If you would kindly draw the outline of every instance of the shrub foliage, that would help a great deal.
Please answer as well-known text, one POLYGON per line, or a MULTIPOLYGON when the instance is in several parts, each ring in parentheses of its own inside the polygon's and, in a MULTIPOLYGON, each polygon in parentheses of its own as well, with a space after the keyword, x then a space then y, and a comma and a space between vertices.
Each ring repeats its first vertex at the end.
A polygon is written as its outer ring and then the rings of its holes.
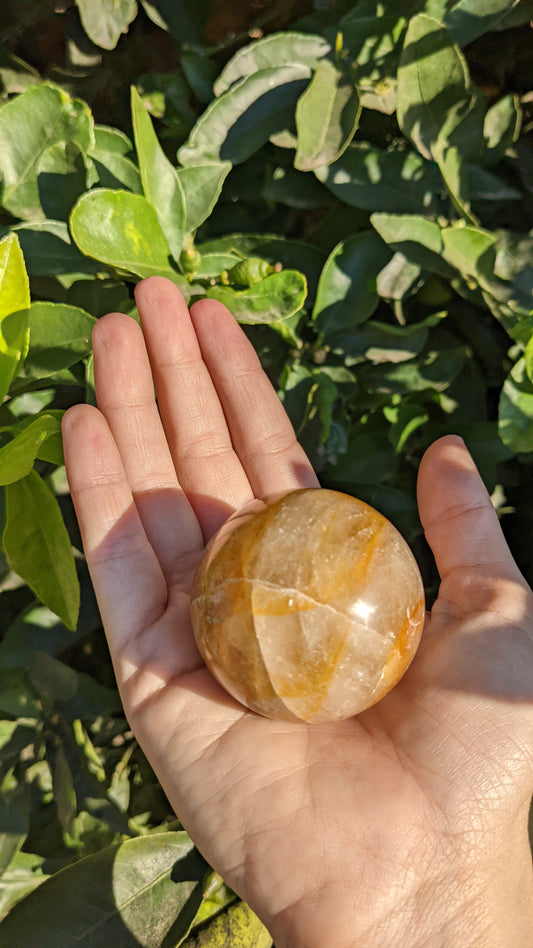
POLYGON ((137 318, 132 289, 140 278, 162 273, 178 284, 188 301, 208 296, 225 302, 250 336, 324 485, 354 493, 390 516, 415 548, 432 595, 435 579, 417 521, 414 489, 418 459, 431 440, 451 430, 464 436, 483 474, 523 569, 532 576, 526 481, 533 456, 533 170, 531 91, 511 75, 503 85, 477 81, 472 64, 496 36, 500 50, 526 29, 533 10, 530 0, 349 0, 300 4, 290 21, 272 32, 268 13, 252 32, 208 47, 202 25, 210 6, 165 0, 82 0, 57 5, 25 1, 0 14, 0 323, 0 518, 3 535, 0 557, 0 811, 0 939, 3 944, 163 946, 237 944, 268 947, 272 941, 258 921, 203 861, 175 819, 122 714, 68 495, 60 439, 60 417, 67 406, 94 398, 90 338, 95 320, 111 309, 137 318), (24 62, 19 52, 31 29, 63 36, 63 61, 24 62), (139 72, 135 56, 147 35, 160 51, 162 66, 139 72), (112 124, 102 122, 102 75, 109 81, 112 124), (123 69, 131 81, 129 102, 116 75, 123 69), (88 915, 76 894, 91 890, 88 915))

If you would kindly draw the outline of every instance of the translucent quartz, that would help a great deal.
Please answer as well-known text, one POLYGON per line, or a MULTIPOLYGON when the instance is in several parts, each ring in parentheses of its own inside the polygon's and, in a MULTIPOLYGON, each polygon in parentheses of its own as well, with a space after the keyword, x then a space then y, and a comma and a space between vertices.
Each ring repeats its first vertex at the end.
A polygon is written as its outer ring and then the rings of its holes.
POLYGON ((314 722, 348 718, 376 703, 393 687, 409 665, 419 643, 425 615, 424 589, 417 564, 405 540, 385 517, 366 504, 348 495, 324 489, 303 489, 262 501, 256 501, 230 518, 212 540, 198 568, 193 585, 192 618, 197 645, 209 669, 222 686, 241 703, 268 718, 314 722))

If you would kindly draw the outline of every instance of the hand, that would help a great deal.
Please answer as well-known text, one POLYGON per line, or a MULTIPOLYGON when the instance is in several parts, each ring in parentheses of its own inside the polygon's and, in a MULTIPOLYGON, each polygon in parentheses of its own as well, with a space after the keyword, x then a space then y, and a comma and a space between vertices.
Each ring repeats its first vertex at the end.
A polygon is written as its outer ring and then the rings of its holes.
POLYGON ((136 288, 143 330, 129 317, 114 313, 99 320, 93 335, 98 408, 76 405, 64 417, 65 458, 72 495, 126 713, 178 816, 208 861, 263 919, 279 948, 467 947, 522 948, 533 941, 533 884, 526 823, 533 784, 533 596, 511 558, 484 486, 462 441, 452 435, 433 444, 420 464, 419 513, 442 578, 439 600, 432 609, 418 654, 402 682, 379 705, 345 722, 309 726, 268 720, 242 708, 221 689, 204 666, 195 645, 189 619, 189 588, 205 541, 232 511, 255 497, 318 483, 251 345, 224 306, 208 299, 194 304, 190 315, 176 286, 161 278, 150 278, 136 288))

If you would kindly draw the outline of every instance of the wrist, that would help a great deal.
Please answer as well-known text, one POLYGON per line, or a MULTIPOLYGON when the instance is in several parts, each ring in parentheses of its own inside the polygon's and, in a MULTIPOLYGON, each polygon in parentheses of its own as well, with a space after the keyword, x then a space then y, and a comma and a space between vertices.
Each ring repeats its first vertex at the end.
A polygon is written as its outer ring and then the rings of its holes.
POLYGON ((498 857, 497 862, 475 859, 468 865, 452 861, 439 867, 428 864, 420 879, 421 860, 397 874, 396 880, 392 880, 388 872, 383 872, 383 883, 371 892, 362 879, 322 888, 279 914, 269 927, 277 948, 322 948, 325 944, 337 948, 427 948, 517 948, 533 943, 533 875, 529 842, 525 839, 504 858, 501 848, 495 847, 498 857))

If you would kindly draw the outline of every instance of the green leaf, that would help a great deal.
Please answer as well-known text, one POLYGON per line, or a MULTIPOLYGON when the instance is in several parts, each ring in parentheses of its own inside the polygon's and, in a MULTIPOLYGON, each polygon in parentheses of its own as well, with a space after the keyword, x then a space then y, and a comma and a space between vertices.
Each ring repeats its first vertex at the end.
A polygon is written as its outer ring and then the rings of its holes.
POLYGON ((463 47, 472 42, 479 37, 496 28, 509 12, 513 8, 519 4, 520 0, 486 0, 481 4, 476 0, 456 0, 444 17, 444 23, 451 33, 455 43, 463 47))
POLYGON ((231 168, 231 162, 211 162, 177 169, 177 174, 184 194, 186 211, 185 230, 187 234, 194 232, 210 215, 220 195, 225 180, 231 168))
POLYGON ((39 176, 50 170, 50 158, 58 156, 54 149, 60 146, 64 154, 68 145, 82 152, 88 152, 94 143, 93 122, 88 106, 80 100, 70 98, 64 91, 49 83, 44 82, 37 86, 30 87, 26 92, 10 101, 0 109, 0 176, 2 180, 0 203, 16 217, 33 220, 45 218, 41 200, 39 176))
POLYGON ((140 168, 141 179, 145 197, 156 210, 160 225, 174 259, 178 260, 182 250, 185 233, 186 211, 184 192, 176 170, 167 158, 159 143, 150 118, 135 87, 131 86, 131 107, 135 141, 140 168))
POLYGON ((437 204, 435 195, 441 188, 441 182, 436 167, 424 160, 418 153, 402 149, 384 150, 377 148, 366 142, 352 144, 333 165, 314 168, 316 176, 335 196, 348 205, 374 211, 384 211, 392 213, 429 212, 434 210, 437 204))
POLYGON ((108 50, 114 49, 122 33, 127 32, 129 26, 138 13, 137 0, 75 0, 83 27, 92 42, 101 47, 108 50))
POLYGON ((33 651, 27 663, 28 675, 34 687, 40 696, 53 703, 57 701, 65 702, 71 700, 75 695, 78 689, 78 674, 71 668, 45 652, 39 651, 33 651))
POLYGON ((437 273, 446 277, 453 277, 453 268, 442 259, 444 248, 441 227, 436 223, 423 217, 415 215, 402 215, 383 213, 371 214, 372 226, 393 251, 402 253, 410 261, 433 273, 437 273))
POLYGON ((273 941, 267 930, 259 919, 246 903, 239 902, 229 906, 226 910, 215 917, 206 928, 193 934, 183 942, 183 948, 239 948, 271 948, 273 941))
POLYGON ((91 335, 96 319, 78 307, 61 303, 37 302, 32 304, 29 311, 30 343, 25 363, 25 375, 35 378, 42 378, 75 364, 85 357, 91 350, 91 335))
POLYGON ((390 84, 396 73, 401 40, 406 28, 406 20, 399 10, 395 13, 388 8, 381 8, 378 15, 366 15, 360 4, 356 4, 355 8, 342 19, 339 29, 342 36, 343 52, 347 52, 350 59, 357 64, 357 78, 363 90, 371 90, 379 95, 380 85, 390 84))
POLYGON ((45 858, 32 853, 18 852, 2 876, 2 883, 0 887, 0 919, 4 916, 14 904, 45 881, 47 877, 40 867, 45 858))
POLYGON ((377 278, 377 291, 380 296, 387 299, 400 300, 413 293, 420 282, 421 268, 418 264, 408 261, 401 252, 396 252, 392 258, 380 272, 377 278))
POLYGON ((72 243, 67 224, 62 221, 47 221, 19 224, 12 228, 12 233, 16 234, 19 240, 28 273, 33 276, 52 276, 57 274, 78 273, 94 274, 98 268, 96 263, 81 254, 76 246, 72 243))
POLYGON ((272 202, 301 210, 313 209, 331 205, 329 194, 313 176, 299 172, 291 168, 278 167, 274 168, 263 188, 262 195, 267 202, 272 202))
POLYGON ((314 294, 319 275, 326 255, 317 248, 302 241, 293 240, 267 233, 251 233, 241 234, 237 233, 223 236, 196 246, 202 256, 201 271, 207 278, 219 276, 224 269, 230 269, 244 257, 259 257, 274 266, 280 263, 285 270, 298 270, 304 273, 308 281, 310 294, 314 294), (210 272, 206 272, 208 267, 210 272))
POLYGON ((19 668, 4 670, 3 667, 0 671, 0 712, 20 718, 39 718, 41 714, 41 706, 37 695, 23 671, 19 668))
POLYGON ((11 567, 49 608, 71 629, 75 629, 79 607, 79 585, 70 540, 57 501, 49 487, 33 470, 26 477, 6 487, 6 523, 3 539, 4 552, 11 567))
POLYGON ((506 151, 518 138, 520 131, 522 119, 522 112, 519 97, 510 93, 497 100, 486 112, 484 121, 483 134, 486 144, 485 159, 486 163, 497 164, 504 156, 506 151))
POLYGON ((27 788, 23 787, 11 794, 0 793, 0 877, 2 875, 22 846, 27 836, 29 829, 29 800, 27 788))
POLYGON ((502 387, 499 404, 498 432, 503 443, 515 453, 526 453, 533 452, 533 383, 528 376, 525 357, 521 357, 509 373, 502 387))
POLYGON ((55 802, 60 823, 65 833, 71 833, 72 825, 77 809, 76 796, 72 772, 61 746, 57 746, 51 756, 52 784, 53 797, 55 802))
MULTIPOLYGON (((413 142, 424 157, 428 159, 433 158, 439 162, 443 152, 450 144, 458 146, 454 136, 470 114, 476 101, 472 95, 467 64, 462 54, 443 25, 422 13, 411 20, 406 35, 398 72, 397 103, 397 117, 401 129, 413 142)), ((468 126, 468 135, 463 136, 462 143, 468 142, 469 152, 462 148, 462 157, 466 158, 479 152, 480 144, 468 126)), ((481 138, 481 119, 479 125, 479 138, 481 138)))
POLYGON ((102 151, 119 155, 127 155, 133 151, 133 146, 131 140, 124 132, 117 128, 100 124, 95 124, 94 129, 95 143, 94 147, 96 151, 102 151))
POLYGON ((348 238, 337 245, 327 260, 320 277, 315 305, 312 316, 321 335, 326 337, 330 334, 362 323, 372 315, 379 303, 379 298, 376 285, 377 277, 390 258, 390 252, 376 233, 369 231, 348 238))
POLYGON ((102 187, 126 189, 136 193, 142 193, 142 188, 139 170, 132 160, 115 150, 106 150, 97 144, 91 151, 90 156, 97 174, 98 184, 102 187))
POLYGON ((144 197, 127 192, 104 189, 96 189, 82 196, 73 209, 70 220, 71 231, 75 242, 83 253, 114 267, 126 270, 142 278, 158 274, 169 275, 173 273, 168 263, 169 247, 158 220, 156 212, 152 206, 144 197))
POLYGON ((307 282, 304 275, 295 270, 283 270, 266 277, 259 282, 243 290, 238 290, 221 285, 209 288, 206 295, 223 303, 240 323, 272 323, 287 319, 301 309, 307 296, 307 282))
POLYGON ((533 382, 533 334, 527 343, 526 348, 524 353, 526 373, 529 379, 529 380, 533 382))
POLYGON ((149 948, 169 948, 179 942, 188 930, 201 898, 201 880, 206 868, 205 863, 194 849, 189 837, 184 832, 167 832, 127 840, 117 845, 107 847, 57 872, 13 908, 0 924, 0 941, 7 945, 37 945, 41 948, 94 948, 98 945, 112 945, 116 948, 132 948, 133 944, 149 948))
POLYGON ((490 283, 494 278, 494 274, 496 255, 496 239, 494 234, 479 228, 469 227, 454 227, 442 229, 442 237, 446 257, 465 277, 474 277, 481 283, 490 283))
POLYGON ((30 302, 29 281, 17 235, 13 234, 0 241, 0 402, 4 399, 12 380, 25 353, 28 341, 28 309, 30 302))
POLYGON ((240 80, 219 98, 214 100, 201 116, 192 130, 188 140, 179 150, 178 157, 183 165, 203 164, 207 161, 229 160, 233 165, 243 162, 269 140, 270 136, 292 124, 297 100, 307 84, 310 74, 309 66, 297 64, 264 69, 240 80))
POLYGON ((320 166, 332 164, 345 150, 356 132, 361 109, 358 95, 352 80, 332 63, 323 59, 318 65, 311 81, 297 103, 295 115, 297 134, 297 145, 294 165, 297 170, 308 171, 320 166))
POLYGON ((7 315, 29 308, 30 303, 29 282, 18 238, 14 233, 0 241, 0 324, 7 315))
POLYGON ((43 412, 29 424, 11 441, 0 449, 0 485, 4 486, 14 482, 27 475, 32 470, 33 464, 44 441, 60 431, 60 422, 57 418, 43 412))
POLYGON ((273 34, 244 46, 230 59, 215 82, 213 88, 215 96, 219 97, 237 81, 267 68, 285 66, 295 64, 302 64, 314 70, 318 65, 331 51, 330 45, 324 37, 311 34, 287 31, 273 34))
POLYGON ((509 184, 501 177, 489 171, 485 168, 471 163, 465 163, 463 171, 465 178, 464 192, 468 195, 468 200, 473 202, 480 201, 500 201, 520 200, 522 196, 520 191, 509 184))
POLYGON ((177 40, 178 44, 197 45, 204 43, 204 32, 208 11, 207 0, 198 0, 192 5, 189 0, 155 0, 151 3, 146 0, 141 0, 143 8, 152 21, 159 27, 169 32, 173 38, 177 40))
POLYGON ((446 316, 445 312, 431 314, 425 319, 406 326, 384 323, 374 318, 361 325, 328 336, 328 342, 333 352, 343 355, 346 366, 365 362, 376 364, 385 363, 399 363, 409 361, 421 352, 428 340, 429 330, 439 324, 446 316))

